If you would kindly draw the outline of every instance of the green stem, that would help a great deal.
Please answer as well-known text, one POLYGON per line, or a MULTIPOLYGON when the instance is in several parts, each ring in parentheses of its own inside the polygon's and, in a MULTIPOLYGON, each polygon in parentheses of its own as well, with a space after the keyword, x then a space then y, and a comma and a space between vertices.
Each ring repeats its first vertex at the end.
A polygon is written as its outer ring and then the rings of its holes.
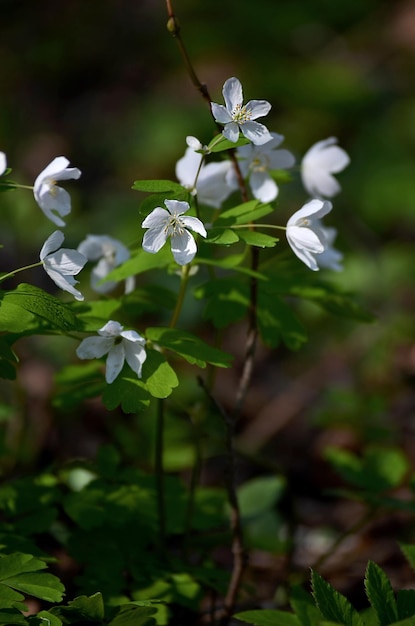
POLYGON ((180 288, 177 300, 176 305, 170 324, 170 328, 174 328, 176 326, 183 304, 189 277, 190 268, 190 264, 188 264, 184 266, 183 265, 182 270, 181 281, 180 288))
MULTIPOLYGON (((219 230, 223 231, 227 229, 233 229, 231 230, 240 229, 247 229, 252 230, 253 224, 239 224, 231 225, 226 227, 213 226, 209 228, 209 232, 212 232, 214 230, 219 230)), ((275 224, 254 223, 255 229, 261 228, 265 228, 281 230, 287 230, 286 226, 274 225, 275 224)))
POLYGON ((0 276, 0 282, 1 282, 11 277, 20 272, 37 267, 43 265, 43 261, 40 261, 35 263, 19 268, 7 273, 0 276))

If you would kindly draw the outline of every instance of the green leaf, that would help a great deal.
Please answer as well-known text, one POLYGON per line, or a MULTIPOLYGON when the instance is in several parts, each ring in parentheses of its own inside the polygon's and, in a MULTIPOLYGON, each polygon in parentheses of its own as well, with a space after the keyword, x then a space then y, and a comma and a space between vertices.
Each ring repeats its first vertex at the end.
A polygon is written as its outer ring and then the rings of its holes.
POLYGON ((80 364, 67 366, 61 369, 59 373, 55 377, 58 387, 54 394, 52 402, 54 407, 69 409, 77 405, 85 399, 100 396, 106 388, 106 384, 102 372, 102 363, 98 361, 94 361, 80 364))
POLYGON ((172 392, 173 388, 177 387, 179 383, 177 376, 175 372, 160 352, 153 350, 147 350, 147 359, 143 367, 143 380, 149 393, 156 398, 167 398, 172 392))
POLYGON ((362 620, 358 612, 354 609, 349 601, 341 594, 337 591, 314 571, 312 571, 312 581, 313 595, 317 605, 323 616, 326 620, 347 626, 363 626, 362 620))
POLYGON ((241 612, 234 615, 233 617, 245 622, 247 622, 256 626, 300 626, 300 622, 297 616, 286 611, 267 609, 263 609, 261 610, 253 610, 241 612))
POLYGON ((151 193, 165 193, 169 192, 178 193, 183 193, 184 189, 179 183, 173 181, 167 180, 138 180, 133 183, 132 189, 144 192, 151 193))
POLYGON ((250 518, 260 516, 267 511, 273 508, 276 503, 281 497, 285 488, 286 483, 284 478, 280 476, 266 476, 255 478, 243 484, 237 491, 242 518, 250 518))
POLYGON ((141 248, 132 255, 130 259, 114 270, 107 276, 108 280, 120 281, 134 275, 138 275, 151 270, 163 268, 174 262, 170 247, 169 245, 164 245, 162 249, 157 253, 153 254, 146 252, 141 248))
POLYGON ((232 270, 233 274, 236 272, 257 278, 259 280, 264 280, 265 276, 259 272, 252 270, 248 267, 241 265, 246 260, 246 253, 245 251, 239 254, 227 255, 222 258, 216 259, 206 258, 197 256, 197 263, 201 265, 208 265, 218 267, 225 270, 232 270))
POLYGON ((330 313, 336 315, 365 322, 370 322, 374 321, 375 317, 361 306, 351 294, 339 292, 335 287, 322 284, 318 286, 293 286, 290 291, 294 295, 314 302, 330 313))
POLYGON ((366 571, 365 580, 365 587, 368 598, 378 617, 380 626, 387 626, 398 620, 398 613, 394 594, 389 580, 383 570, 376 564, 371 561, 369 561, 366 571))
MULTIPOLYGON (((4 626, 27 626, 29 623, 21 612, 17 610, 11 609, 0 609, 0 623, 4 626)), ((23 610, 27 610, 27 607, 21 609, 23 610)), ((48 626, 46 622, 45 622, 44 626, 48 626)))
POLYGON ((117 615, 109 622, 108 626, 154 626, 157 622, 153 617, 157 612, 156 608, 139 606, 132 604, 126 604, 122 605, 117 615))
MULTIPOLYGON (((10 555, 2 555, 0 558, 0 582, 1 584, 18 592, 31 595, 37 598, 51 602, 57 602, 61 601, 64 591, 64 587, 55 575, 38 571, 46 568, 46 564, 42 561, 30 555, 15 553, 10 555)), ((8 606, 3 606, 3 608, 13 608, 14 603, 8 606)))
POLYGON ((22 610, 26 610, 28 608, 21 602, 25 600, 25 596, 11 588, 2 582, 0 582, 0 609, 5 609, 18 608, 22 610))
POLYGON ((218 231, 220 233, 211 235, 210 233, 214 232, 218 229, 213 228, 209 230, 209 237, 205 241, 207 243, 211 243, 221 245, 231 245, 238 242, 239 238, 238 234, 234 231, 230 229, 226 228, 222 231, 218 231))
POLYGON ((244 241, 246 244, 263 248, 274 247, 279 240, 278 238, 253 230, 243 229, 238 229, 238 234, 240 239, 244 241))
POLYGON ((64 592, 64 588, 57 577, 51 574, 45 573, 23 573, 13 577, 8 578, 2 582, 13 588, 22 592, 49 602, 60 602, 64 592))
POLYGON ((256 220, 274 211, 272 206, 268 204, 262 204, 256 200, 252 200, 222 212, 219 217, 215 222, 215 227, 222 228, 227 226, 230 227, 235 224, 240 225, 252 223, 256 220))
POLYGON ((34 316, 43 322, 48 324, 44 327, 48 330, 60 329, 66 332, 79 329, 79 324, 76 317, 70 307, 51 295, 41 289, 34 286, 22 283, 15 290, 11 291, 1 292, 0 297, 0 330, 12 332, 19 332, 26 330, 25 323, 28 318, 27 314, 34 316), (13 314, 17 315, 17 320, 9 319, 13 314))
POLYGON ((51 612, 46 610, 43 610, 35 615, 30 616, 27 623, 31 626, 62 626, 63 624, 62 620, 51 612))
POLYGON ((415 546, 401 542, 400 541, 399 546, 405 557, 413 570, 415 571, 415 546))
POLYGON ((204 318, 210 320, 216 328, 224 328, 244 317, 249 306, 249 286, 242 282, 237 278, 234 277, 212 280, 198 287, 195 291, 195 297, 206 300, 206 304, 204 312, 204 318))
POLYGON ((84 595, 76 597, 73 601, 71 601, 65 606, 52 609, 53 613, 70 619, 70 623, 82 621, 85 621, 102 624, 104 617, 104 604, 102 594, 98 592, 88 597, 84 595))
POLYGON ((292 308, 278 295, 268 291, 268 284, 266 283, 259 288, 257 312, 259 330, 264 344, 270 347, 277 347, 282 340, 287 347, 291 350, 298 350, 308 339, 306 331, 295 315, 292 308))
POLYGON ((302 626, 317 626, 321 621, 321 615, 311 595, 305 591, 303 587, 299 585, 295 585, 291 590, 290 595, 290 604, 299 619, 302 626))
POLYGON ((120 374, 113 383, 107 385, 103 393, 102 398, 104 404, 108 410, 113 410, 119 405, 125 413, 135 413, 145 410, 150 404, 151 397, 144 383, 137 378, 133 378, 126 374, 120 374))
POLYGON ((214 153, 236 148, 250 143, 244 136, 240 135, 239 139, 235 142, 231 142, 222 135, 220 136, 215 136, 211 141, 207 147, 207 151, 214 153))
POLYGON ((396 601, 397 605, 397 609, 399 620, 407 619, 407 618, 415 616, 415 589, 403 589, 398 591, 396 601))
POLYGON ((157 344, 178 354, 191 364, 195 364, 203 368, 209 363, 218 367, 229 367, 232 357, 228 354, 207 344, 194 335, 177 329, 158 327, 154 327, 146 329, 146 337, 157 344))
POLYGON ((324 452, 326 458, 346 481, 358 487, 377 493, 396 487, 400 484, 405 476, 408 469, 408 462, 402 451, 396 448, 387 448, 383 446, 372 446, 365 449, 362 459, 346 450, 329 447, 324 452))

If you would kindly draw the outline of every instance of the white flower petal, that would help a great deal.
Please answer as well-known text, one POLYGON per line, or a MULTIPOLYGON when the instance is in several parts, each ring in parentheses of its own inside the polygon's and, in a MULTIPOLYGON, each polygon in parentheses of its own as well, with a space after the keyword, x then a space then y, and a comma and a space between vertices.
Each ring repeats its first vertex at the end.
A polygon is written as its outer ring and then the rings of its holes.
POLYGON ((4 152, 0 151, 0 176, 4 173, 7 167, 7 163, 6 156, 4 152))
POLYGON ((222 92, 227 110, 231 113, 236 106, 242 105, 243 101, 243 97, 242 86, 239 80, 235 77, 231 77, 225 81, 222 92))
POLYGON ((93 337, 88 337, 82 340, 76 351, 77 356, 81 359, 86 359, 99 358, 108 353, 114 343, 114 339, 111 337, 107 337, 95 336, 93 337))
POLYGON ((254 121, 249 121, 241 125, 241 130, 244 136, 251 141, 256 145, 261 145, 266 143, 272 139, 271 135, 267 128, 264 125, 254 121))
POLYGON ((123 337, 126 341, 136 343, 143 345, 145 344, 145 338, 140 335, 136 331, 132 330, 128 330, 124 331, 124 330, 119 333, 121 337, 123 337))
POLYGON ((319 199, 313 199, 305 204, 302 208, 293 214, 287 223, 287 227, 292 225, 296 225, 298 221, 308 217, 313 216, 313 219, 318 219, 323 217, 331 211, 332 207, 332 203, 328 201, 324 201, 319 199))
POLYGON ((211 110, 215 121, 222 124, 226 124, 232 121, 232 117, 228 110, 222 105, 217 104, 212 102, 211 105, 211 110))
POLYGON ((253 171, 250 177, 249 182, 252 192, 255 198, 265 203, 273 201, 277 197, 278 193, 278 187, 275 182, 267 172, 257 172, 253 171))
POLYGON ((57 230, 52 233, 45 242, 42 247, 39 255, 41 260, 42 260, 50 253, 57 250, 60 247, 64 240, 64 236, 62 232, 57 230))
POLYGON ((156 207, 144 220, 141 226, 144 228, 152 228, 159 227, 167 221, 170 217, 169 212, 165 209, 160 207, 156 207))
POLYGON ((92 289, 98 293, 102 293, 104 294, 109 292, 117 286, 117 281, 112 281, 100 282, 114 269, 115 265, 108 262, 108 260, 103 256, 91 272, 90 280, 92 289))
POLYGON ((199 201, 202 204, 216 208, 220 208, 224 200, 238 187, 237 180, 228 176, 233 167, 231 161, 222 161, 209 163, 201 168, 196 187, 199 201))
POLYGON ((44 268, 46 272, 59 288, 70 293, 74 296, 77 301, 83 301, 84 297, 81 292, 74 288, 73 284, 74 285, 78 283, 71 275, 65 276, 55 269, 49 267, 44 262, 44 268))
POLYGON ((167 199, 163 202, 171 214, 178 215, 180 215, 184 213, 190 209, 190 205, 186 201, 168 200, 167 199))
POLYGON ((309 149, 303 158, 301 166, 301 173, 304 186, 310 194, 319 197, 323 196, 332 197, 342 189, 337 181, 331 174, 340 172, 349 164, 350 160, 349 156, 343 149, 336 145, 337 139, 333 137, 318 142, 309 149))
POLYGON ((113 320, 109 320, 102 328, 98 330, 98 334, 102 336, 111 337, 116 337, 120 336, 120 335, 123 330, 123 326, 118 322, 113 320))
POLYGON ((203 147, 202 143, 195 137, 193 136, 187 136, 186 139, 186 143, 188 147, 192 148, 192 150, 201 150, 203 147))
POLYGON ((174 258, 176 262, 180 265, 186 265, 192 261, 197 251, 197 247, 194 238, 188 231, 184 230, 183 234, 177 235, 173 235, 171 238, 171 247, 174 258))
POLYGON ((295 226, 291 226, 286 230, 287 239, 291 242, 297 247, 303 248, 315 254, 321 254, 324 250, 324 246, 318 237, 311 229, 304 227, 295 226))
POLYGON ((125 357, 130 368, 136 373, 138 378, 141 378, 142 372, 142 367, 147 357, 146 351, 141 343, 133 343, 130 341, 124 341, 125 357))
MULTIPOLYGON (((269 169, 273 170, 282 169, 287 169, 292 167, 295 163, 295 158, 292 153, 285 149, 281 149, 279 150, 275 150, 269 154, 269 169)), ((263 147, 269 146, 267 142, 263 147)))
POLYGON ((291 247, 293 251, 299 259, 313 271, 318 271, 319 269, 318 265, 317 265, 315 257, 308 250, 304 248, 298 247, 294 241, 292 241, 287 237, 288 242, 291 247))
POLYGON ((36 180, 34 185, 35 187, 40 184, 40 182, 46 179, 60 180, 69 179, 78 179, 81 174, 80 170, 77 168, 68 168, 69 160, 65 157, 61 156, 55 158, 38 176, 36 180))
POLYGON ((206 237, 207 233, 205 228, 202 222, 198 218, 190 216, 183 216, 181 219, 182 223, 188 228, 199 234, 204 237, 206 237))
POLYGON ((163 224, 159 226, 151 228, 147 230, 143 237, 142 246, 145 251, 149 253, 155 254, 163 247, 166 242, 168 235, 165 228, 163 224))
POLYGON ((125 354, 124 345, 122 341, 121 343, 114 345, 110 350, 106 362, 106 381, 109 385, 113 382, 121 371, 123 367, 125 359, 125 354))
POLYGON ((131 293, 134 291, 136 283, 135 276, 130 276, 126 278, 125 283, 125 287, 124 292, 126 295, 131 293))
POLYGON ((234 122, 231 122, 226 124, 222 132, 222 133, 225 137, 227 139, 233 143, 237 143, 239 136, 239 128, 238 124, 234 122))
POLYGON ((200 164, 203 156, 190 148, 187 148, 184 156, 177 161, 175 169, 176 177, 179 180, 180 184, 187 188, 193 188, 200 164))
POLYGON ((76 250, 62 248, 44 258, 44 265, 49 267, 54 270, 55 270, 64 275, 75 275, 79 273, 86 263, 87 261, 86 257, 76 250))
POLYGON ((271 104, 265 100, 250 100, 246 105, 246 109, 251 112, 251 119, 255 120, 256 119, 264 116, 268 114, 271 108, 271 104))

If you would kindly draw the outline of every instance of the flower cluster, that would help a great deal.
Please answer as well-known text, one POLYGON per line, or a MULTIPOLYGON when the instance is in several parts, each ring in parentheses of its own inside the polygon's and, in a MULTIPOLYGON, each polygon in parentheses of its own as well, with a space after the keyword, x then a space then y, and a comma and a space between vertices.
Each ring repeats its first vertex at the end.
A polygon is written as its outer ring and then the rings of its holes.
MULTIPOLYGON (((164 198, 164 206, 157 206, 146 216, 141 225, 145 231, 142 241, 143 251, 153 254, 157 254, 169 239, 173 258, 178 265, 185 266, 193 262, 198 250, 197 237, 207 238, 207 230, 199 215, 199 205, 218 209, 243 183, 257 201, 267 204, 276 200, 279 194, 278 180, 281 172, 294 167, 296 159, 290 151, 280 146, 285 138, 256 120, 267 115, 272 108, 267 100, 250 100, 244 105, 242 85, 234 76, 224 82, 223 91, 224 105, 211 102, 211 111, 216 123, 223 126, 222 135, 227 142, 219 135, 207 147, 194 137, 188 135, 186 154, 176 162, 176 176, 184 192, 180 199, 164 198), (218 142, 235 144, 232 159, 216 161, 209 160, 214 147, 218 142), (182 198, 192 199, 192 205, 182 198)), ((300 165, 302 184, 311 198, 287 220, 286 227, 270 226, 285 229, 288 243, 295 255, 313 271, 323 268, 341 270, 342 254, 333 247, 337 230, 323 225, 322 219, 332 210, 332 203, 328 200, 340 191, 340 185, 334 176, 350 163, 346 152, 338 146, 335 138, 331 137, 314 144, 305 154, 300 165)), ((116 281, 106 279, 114 270, 130 258, 130 252, 124 244, 108 235, 89 234, 75 249, 62 248, 64 234, 57 229, 47 239, 40 250, 40 264, 59 288, 73 295, 76 300, 82 301, 84 297, 77 287, 75 278, 88 261, 94 263, 90 276, 91 289, 101 294, 107 294, 117 286, 116 281)), ((124 330, 120 323, 110 319, 98 332, 98 336, 85 338, 78 347, 77 354, 80 359, 100 358, 107 354, 105 380, 111 384, 120 373, 126 361, 138 378, 142 377, 142 368, 146 358, 145 339, 134 330, 124 330)), ((33 188, 34 198, 46 217, 59 227, 65 227, 64 219, 71 211, 71 199, 67 191, 58 185, 59 181, 79 179, 81 172, 77 167, 70 167, 67 157, 58 156, 36 178, 33 188)), ((0 151, 0 177, 8 170, 6 155, 0 151)), ((135 287, 134 277, 127 277, 124 293, 129 294, 135 287)))
MULTIPOLYGON (((273 202, 278 196, 279 188, 274 174, 280 171, 292 168, 296 160, 291 152, 280 147, 284 139, 282 135, 269 131, 267 127, 253 120, 265 116, 272 107, 266 100, 252 100, 244 105, 242 85, 237 78, 233 77, 225 82, 222 90, 225 104, 210 103, 215 121, 224 126, 222 134, 229 142, 236 143, 243 136, 250 143, 237 146, 236 151, 239 173, 230 160, 204 163, 209 149, 194 137, 187 137, 188 146, 184 156, 176 163, 176 176, 180 183, 196 197, 201 204, 219 209, 223 203, 238 187, 240 176, 247 181, 253 197, 263 203, 273 202)), ((320 219, 332 209, 332 204, 324 199, 334 197, 340 190, 340 185, 333 175, 343 170, 351 162, 347 153, 337 145, 337 140, 332 137, 316 143, 307 151, 301 162, 301 178, 305 189, 312 199, 289 219, 286 226, 287 241, 295 254, 312 270, 327 268, 338 271, 342 269, 341 264, 342 255, 332 245, 336 236, 336 229, 323 226, 320 219)), ((153 233, 144 235, 143 248, 153 253, 160 249, 170 234, 177 242, 171 246, 177 263, 189 263, 195 257, 197 246, 189 232, 182 241, 177 239, 177 217, 167 215, 164 209, 157 208, 141 225, 145 228, 153 227, 153 233), (158 227, 159 237, 154 236, 158 227), (189 250, 189 241, 193 242, 189 250)), ((188 226, 201 235, 201 230, 188 226)), ((183 222, 179 228, 186 228, 183 222)))
MULTIPOLYGON (((73 295, 76 300, 83 301, 85 296, 75 287, 78 281, 74 278, 83 268, 88 261, 97 262, 91 273, 91 288, 99 293, 107 293, 116 287, 115 281, 104 281, 110 272, 130 257, 130 252, 121 242, 107 235, 89 235, 79 245, 77 250, 61 247, 64 241, 64 233, 57 229, 47 238, 40 251, 40 263, 47 274, 59 288, 73 295)), ((106 368, 106 381, 111 384, 121 371, 125 360, 140 379, 142 374, 142 366, 146 359, 145 339, 133 330, 125 331, 119 323, 111 320, 98 331, 98 337, 86 337, 78 347, 77 352, 80 359, 95 358, 108 354, 106 368)), ((33 188, 34 198, 46 217, 60 227, 66 226, 63 218, 71 213, 71 199, 69 193, 57 184, 58 181, 77 179, 82 175, 78 168, 69 167, 69 161, 66 157, 60 156, 55 158, 36 178, 33 188)), ((0 177, 6 172, 7 166, 6 155, 0 151, 0 177)), ((125 292, 129 293, 135 286, 134 276, 126 280, 125 292)))

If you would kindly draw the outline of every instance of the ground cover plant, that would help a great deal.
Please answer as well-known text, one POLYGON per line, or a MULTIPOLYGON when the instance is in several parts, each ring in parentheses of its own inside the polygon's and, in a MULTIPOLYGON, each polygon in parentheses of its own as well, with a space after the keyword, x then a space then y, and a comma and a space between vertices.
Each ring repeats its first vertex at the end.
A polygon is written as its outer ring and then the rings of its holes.
MULTIPOLYGON (((415 480, 412 465, 413 364, 411 294, 401 276, 411 271, 410 235, 397 230, 379 271, 372 257, 381 252, 389 217, 379 218, 377 235, 368 234, 351 200, 354 168, 369 179, 373 173, 345 133, 338 139, 334 112, 310 132, 310 113, 297 126, 267 94, 273 78, 245 83, 243 64, 226 64, 227 74, 215 87, 203 82, 187 31, 198 27, 176 15, 176 5, 168 0, 157 14, 170 55, 177 55, 179 98, 192 103, 173 133, 169 107, 149 114, 154 153, 143 166, 130 165, 128 213, 106 185, 102 214, 90 219, 79 210, 83 179, 92 180, 82 163, 82 150, 73 159, 65 149, 52 154, 28 180, 7 144, 0 146, 0 200, 4 209, 0 286, 1 462, 0 509, 0 625, 108 624, 114 626, 242 623, 291 626, 412 624, 415 616, 413 521, 415 480), (174 164, 159 166, 168 150, 173 136, 178 152, 174 164), (381 325, 394 304, 393 333, 381 325), (350 244, 350 237, 362 243, 361 259, 350 244)), ((281 99, 302 101, 302 93, 292 94, 287 76, 281 99)), ((286 5, 279 7, 288 24, 295 16, 286 5)), ((384 206, 391 199, 376 174, 384 206)), ((356 20, 350 8, 342 24, 356 20)), ((153 73, 158 73, 157 54, 152 55, 153 73)), ((408 193, 406 213, 415 199, 408 193)), ((295 10, 311 10, 299 1, 295 10)))

